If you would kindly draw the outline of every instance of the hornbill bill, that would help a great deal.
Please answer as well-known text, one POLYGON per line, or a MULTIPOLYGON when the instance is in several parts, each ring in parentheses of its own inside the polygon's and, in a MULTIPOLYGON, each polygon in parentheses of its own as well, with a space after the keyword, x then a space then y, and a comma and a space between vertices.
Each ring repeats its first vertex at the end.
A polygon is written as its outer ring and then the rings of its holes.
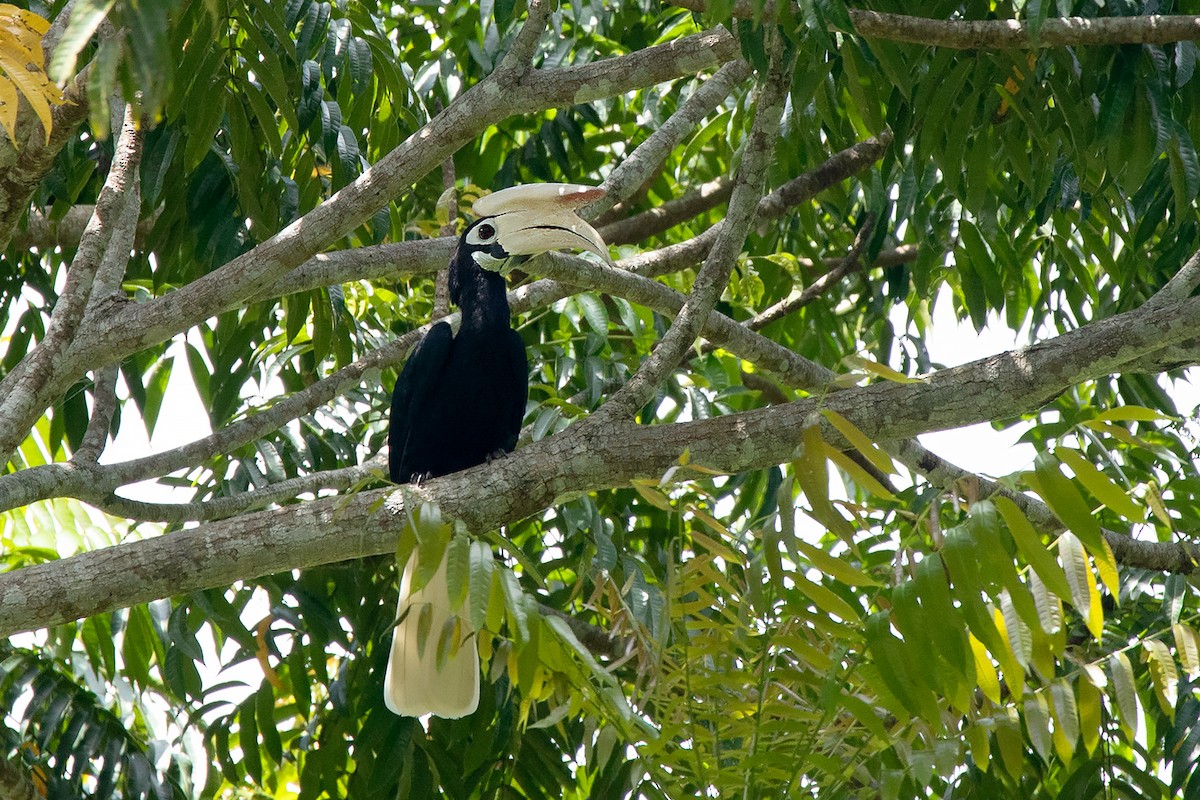
MULTIPOLYGON (((504 189, 478 199, 472 207, 479 218, 464 231, 449 265, 450 300, 461 309, 461 327, 455 335, 446 321, 435 324, 410 356, 397 381, 392 398, 389 440, 390 478, 395 483, 416 482, 469 468, 511 451, 517 442, 528 394, 527 360, 521 337, 511 328, 504 274, 531 255, 557 249, 584 249, 609 259, 602 237, 574 210, 604 195, 602 188, 565 184, 537 184, 504 189)), ((437 638, 452 615, 444 559, 423 589, 410 592, 416 561, 415 550, 403 572, 395 627, 385 682, 385 703, 395 713, 407 716, 435 715, 454 719, 473 712, 479 700, 479 662, 473 632, 439 667, 437 638), (432 614, 424 648, 418 646, 418 621, 423 604, 429 604, 432 614)))

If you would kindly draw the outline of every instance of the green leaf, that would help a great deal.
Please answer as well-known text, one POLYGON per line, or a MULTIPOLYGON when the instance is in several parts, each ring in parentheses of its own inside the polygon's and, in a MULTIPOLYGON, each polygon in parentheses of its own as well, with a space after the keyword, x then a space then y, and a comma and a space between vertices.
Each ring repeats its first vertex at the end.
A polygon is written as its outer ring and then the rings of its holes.
POLYGON ((880 586, 879 581, 840 558, 831 555, 824 550, 797 538, 794 542, 794 546, 809 560, 816 569, 842 583, 852 586, 880 586))
POLYGON ((920 667, 910 657, 902 642, 892 634, 888 614, 880 612, 871 615, 866 619, 865 634, 868 648, 878 666, 879 672, 891 691, 901 702, 909 713, 932 725, 940 727, 936 703, 931 692, 916 682, 912 672, 920 667))
POLYGON ((283 745, 275 722, 274 695, 270 681, 264 681, 259 689, 255 694, 256 706, 255 716, 262 744, 269 758, 277 765, 283 763, 283 745))
POLYGON ((829 498, 828 471, 824 455, 825 451, 824 443, 818 426, 813 425, 806 428, 803 433, 804 448, 800 458, 793 462, 793 472, 811 507, 811 512, 814 518, 842 538, 848 541, 853 538, 853 529, 849 522, 834 508, 829 498))
POLYGON ((965 684, 973 684, 976 678, 974 662, 967 636, 966 623, 955 606, 951 597, 948 579, 940 555, 934 552, 928 555, 917 565, 914 580, 915 589, 924 613, 925 621, 939 657, 961 675, 965 684))
POLYGON ((1077 707, 1079 715, 1080 733, 1088 755, 1093 755, 1099 743, 1102 730, 1104 710, 1101 691, 1088 680, 1077 681, 1077 707))
POLYGON ((503 590, 510 632, 517 643, 521 645, 528 643, 531 635, 530 615, 526 605, 526 597, 519 584, 516 575, 507 569, 500 569, 498 573, 500 585, 503 590))
POLYGON ((816 583, 799 573, 793 573, 791 577, 794 582, 795 589, 807 597, 821 610, 827 614, 831 614, 847 622, 857 621, 862 614, 831 590, 823 585, 816 583))
POLYGON ((61 85, 66 83, 75 75, 78 57, 91 40, 115 4, 115 0, 82 0, 72 6, 69 20, 49 63, 47 72, 51 80, 61 85))
POLYGON ((1064 572, 1023 513, 1012 500, 998 495, 993 501, 1004 520, 1007 528, 1015 542, 1020 553, 1050 590, 1062 598, 1071 597, 1070 589, 1064 572))
POLYGON ((1125 405, 1106 409, 1097 414, 1093 419, 1100 421, 1114 422, 1119 421, 1164 422, 1170 422, 1175 419, 1153 409, 1140 406, 1130 405, 1125 405))
POLYGON ((1023 703, 1024 712, 1023 716, 1028 737, 1035 751, 1044 761, 1048 760, 1051 754, 1050 723, 1050 712, 1044 694, 1040 692, 1028 694, 1023 703))
POLYGON ((451 611, 457 613, 466 600, 470 588, 472 543, 470 537, 461 532, 456 532, 451 539, 446 552, 446 569, 447 583, 449 590, 449 602, 451 611))
POLYGON ((1127 732, 1136 734, 1139 726, 1138 699, 1132 666, 1124 651, 1117 651, 1108 657, 1109 674, 1111 678, 1112 693, 1121 723, 1127 732))
POLYGON ((1004 624, 1004 628, 1009 645, 1018 662, 1024 669, 1028 670, 1032 662, 1033 650, 1033 637, 1030 629, 1021 618, 1017 612, 1012 602, 1010 593, 1005 589, 1000 596, 1000 613, 1004 624))
POLYGON ((1065 678, 1061 678, 1050 684, 1051 710, 1057 729, 1073 748, 1079 738, 1079 719, 1075 693, 1072 684, 1065 678))

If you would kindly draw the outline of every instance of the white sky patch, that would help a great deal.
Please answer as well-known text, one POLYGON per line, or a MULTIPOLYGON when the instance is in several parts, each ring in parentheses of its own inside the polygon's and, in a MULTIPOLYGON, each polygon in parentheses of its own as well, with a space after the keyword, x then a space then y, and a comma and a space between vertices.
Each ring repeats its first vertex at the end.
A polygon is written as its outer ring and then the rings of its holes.
MULTIPOLYGON (((1032 426, 1024 424, 997 431, 988 422, 965 427, 919 435, 918 440, 933 452, 957 466, 973 472, 995 477, 1031 467, 1036 453, 1032 445, 1016 440, 1032 426)), ((935 363, 952 367, 1021 347, 1028 339, 1027 330, 1011 331, 996 314, 989 314, 984 330, 977 333, 971 323, 957 320, 953 312, 952 290, 943 284, 931 310, 931 317, 926 344, 930 359, 935 363)), ((898 304, 892 312, 892 320, 897 332, 907 330, 906 307, 898 304)))

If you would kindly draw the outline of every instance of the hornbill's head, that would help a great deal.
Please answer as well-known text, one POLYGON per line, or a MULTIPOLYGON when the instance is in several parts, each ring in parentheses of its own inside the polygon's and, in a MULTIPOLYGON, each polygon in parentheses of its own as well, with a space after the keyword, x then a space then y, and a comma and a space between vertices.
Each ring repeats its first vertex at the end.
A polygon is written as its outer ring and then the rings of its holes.
POLYGON ((479 218, 461 235, 450 273, 451 302, 458 303, 459 267, 460 259, 470 258, 481 269, 503 275, 532 255, 553 250, 588 250, 608 261, 607 247, 598 232, 576 213, 576 209, 603 196, 606 191, 598 187, 569 184, 545 183, 503 189, 480 198, 472 206, 479 218))

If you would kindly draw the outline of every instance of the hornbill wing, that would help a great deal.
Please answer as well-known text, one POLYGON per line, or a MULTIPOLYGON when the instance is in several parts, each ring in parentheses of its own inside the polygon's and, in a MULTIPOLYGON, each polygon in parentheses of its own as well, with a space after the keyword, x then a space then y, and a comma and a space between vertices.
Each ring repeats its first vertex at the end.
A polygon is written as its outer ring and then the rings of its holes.
POLYGON ((429 397, 434 390, 448 360, 453 342, 453 333, 448 323, 440 322, 433 326, 410 355, 396 382, 392 397, 389 434, 389 478, 396 483, 407 482, 412 471, 411 454, 407 454, 407 442, 414 424, 421 424, 417 418, 429 397))
POLYGON ((515 448, 520 432, 528 399, 529 383, 528 362, 524 343, 517 331, 509 329, 508 334, 511 372, 509 378, 515 386, 519 387, 519 401, 510 409, 511 415, 508 420, 511 437, 508 441, 507 450, 511 452, 515 448))

